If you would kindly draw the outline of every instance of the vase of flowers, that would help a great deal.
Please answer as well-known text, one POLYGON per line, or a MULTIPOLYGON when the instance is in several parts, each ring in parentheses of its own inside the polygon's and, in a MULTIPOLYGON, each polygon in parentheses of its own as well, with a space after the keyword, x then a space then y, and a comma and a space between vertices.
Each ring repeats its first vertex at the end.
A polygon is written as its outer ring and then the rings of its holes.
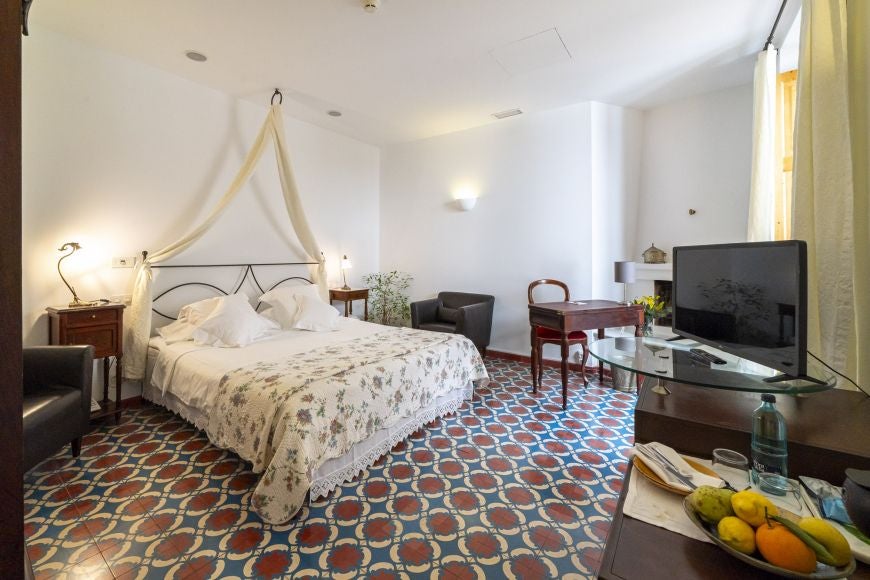
POLYGON ((659 295, 654 296, 644 296, 639 298, 635 298, 633 302, 644 307, 644 324, 642 328, 643 336, 651 336, 653 332, 653 325, 655 320, 667 316, 670 312, 670 307, 667 307, 665 303, 659 295))

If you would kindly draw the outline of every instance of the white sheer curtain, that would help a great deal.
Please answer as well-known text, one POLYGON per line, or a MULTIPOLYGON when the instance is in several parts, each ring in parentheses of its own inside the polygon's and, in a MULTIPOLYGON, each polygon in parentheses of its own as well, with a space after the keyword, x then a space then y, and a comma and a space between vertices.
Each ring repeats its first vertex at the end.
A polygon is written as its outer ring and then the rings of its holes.
POLYGON ((754 83, 753 132, 753 149, 748 226, 748 241, 769 241, 774 239, 775 229, 775 207, 778 184, 778 166, 776 158, 776 115, 777 49, 771 43, 758 56, 755 67, 754 83))
POLYGON ((803 0, 795 139, 794 192, 794 238, 807 240, 809 295, 808 328, 810 350, 855 380, 866 390, 870 381, 870 195, 868 189, 870 95, 868 73, 870 46, 870 1, 803 0))
POLYGON ((318 263, 312 270, 312 276, 325 300, 327 296, 325 265, 325 260, 311 231, 304 213, 286 147, 280 104, 273 104, 242 166, 215 208, 200 225, 177 241, 151 254, 140 264, 135 273, 132 303, 125 316, 124 357, 124 378, 138 380, 144 377, 148 342, 151 330, 152 300, 152 276, 151 265, 167 260, 181 253, 196 241, 213 225, 250 177, 270 140, 274 146, 283 194, 289 217, 302 247, 308 254, 307 260, 318 263))

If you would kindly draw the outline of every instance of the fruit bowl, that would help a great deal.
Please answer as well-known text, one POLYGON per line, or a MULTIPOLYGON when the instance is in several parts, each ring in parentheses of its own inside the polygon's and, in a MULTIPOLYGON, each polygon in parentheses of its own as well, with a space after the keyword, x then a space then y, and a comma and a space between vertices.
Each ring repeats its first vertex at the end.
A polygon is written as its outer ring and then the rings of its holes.
POLYGON ((855 571, 856 565, 855 559, 853 557, 848 565, 841 567, 834 567, 818 563, 816 571, 808 574, 791 571, 771 564, 759 557, 745 554, 736 550, 719 539, 715 525, 709 525, 702 521, 689 502, 687 497, 683 502, 684 510, 691 521, 708 537, 718 546, 734 557, 750 565, 767 572, 788 578, 824 580, 829 580, 848 577, 855 571))

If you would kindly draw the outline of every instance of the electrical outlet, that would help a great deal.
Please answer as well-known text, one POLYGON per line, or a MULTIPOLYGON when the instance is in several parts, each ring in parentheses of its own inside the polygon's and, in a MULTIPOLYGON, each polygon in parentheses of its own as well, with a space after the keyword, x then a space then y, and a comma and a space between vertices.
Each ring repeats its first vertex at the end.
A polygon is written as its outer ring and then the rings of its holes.
POLYGON ((112 268, 133 268, 135 265, 137 260, 137 256, 130 256, 128 257, 114 257, 112 260, 112 268))

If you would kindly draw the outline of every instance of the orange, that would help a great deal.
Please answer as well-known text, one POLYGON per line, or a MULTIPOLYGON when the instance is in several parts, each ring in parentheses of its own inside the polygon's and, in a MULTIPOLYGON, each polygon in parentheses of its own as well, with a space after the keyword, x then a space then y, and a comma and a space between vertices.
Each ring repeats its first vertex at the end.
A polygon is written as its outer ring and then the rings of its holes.
POLYGON ((759 551, 768 562, 791 571, 807 574, 816 571, 816 559, 815 552, 794 534, 781 524, 772 521, 761 525, 756 529, 756 544, 759 551))

